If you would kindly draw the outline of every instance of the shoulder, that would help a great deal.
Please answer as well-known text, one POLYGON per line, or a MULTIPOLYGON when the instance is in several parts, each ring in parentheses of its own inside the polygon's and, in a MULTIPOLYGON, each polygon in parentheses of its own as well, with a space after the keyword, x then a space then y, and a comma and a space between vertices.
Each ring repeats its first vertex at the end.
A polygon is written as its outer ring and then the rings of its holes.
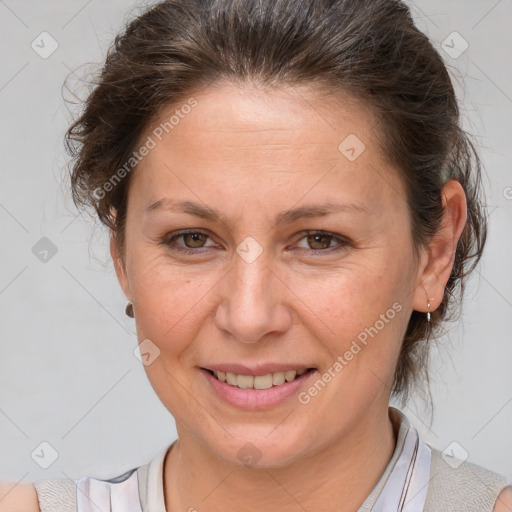
MULTIPOLYGON (((108 510, 114 512, 123 512, 127 510, 142 512, 138 506, 140 499, 139 475, 143 470, 145 466, 140 466, 115 477, 105 479, 88 476, 77 479, 60 479, 38 480, 33 483, 36 493, 39 508, 33 509, 39 512, 73 512, 91 510, 90 505, 92 498, 94 498, 94 505, 99 510, 108 510)), ((4 510, 0 508, 0 512, 18 512, 18 508, 13 511, 8 509, 4 510)), ((27 511, 32 512, 32 508, 27 511)))
MULTIPOLYGON (((445 454, 430 445, 432 455, 430 473, 430 480, 426 502, 425 512, 447 510, 470 512, 493 512, 495 504, 502 502, 497 500, 501 492, 505 492, 503 500, 507 499, 507 493, 505 489, 508 483, 506 478, 502 475, 467 461, 463 461, 445 454)), ((510 509, 504 508, 506 512, 510 509)))
POLYGON ((493 512, 508 512, 512 511, 512 486, 506 486, 501 492, 496 501, 495 506, 493 512))
POLYGON ((18 483, 0 482, 0 512, 39 512, 39 507, 36 490, 32 483, 18 483))
POLYGON ((91 496, 94 496, 95 510, 110 510, 114 512, 124 512, 128 510, 132 512, 153 511, 165 511, 165 506, 162 486, 163 468, 163 462, 170 447, 166 446, 156 453, 154 457, 145 464, 131 469, 117 476, 105 479, 88 476, 77 479, 49 479, 37 480, 31 483, 16 483, 0 482, 0 512, 74 512, 86 510, 92 510, 90 506, 91 496))

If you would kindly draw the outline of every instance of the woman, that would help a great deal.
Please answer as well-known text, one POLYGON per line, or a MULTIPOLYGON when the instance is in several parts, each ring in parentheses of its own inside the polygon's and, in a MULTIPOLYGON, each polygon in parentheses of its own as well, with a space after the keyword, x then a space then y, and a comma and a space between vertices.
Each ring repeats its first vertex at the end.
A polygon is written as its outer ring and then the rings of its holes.
POLYGON ((481 257, 486 229, 479 198, 479 160, 459 123, 456 97, 441 57, 413 23, 407 6, 395 0, 233 1, 165 1, 134 20, 116 40, 98 83, 78 121, 68 130, 68 146, 75 157, 72 184, 76 205, 92 205, 111 234, 111 252, 118 279, 128 301, 127 314, 135 319, 142 360, 154 391, 176 420, 178 439, 150 462, 111 479, 42 480, 16 488, 0 506, 0 510, 84 511, 95 510, 160 512, 240 510, 391 511, 512 511, 512 490, 504 477, 468 462, 450 460, 421 439, 404 414, 389 405, 391 395, 406 399, 414 384, 424 380, 428 345, 455 308, 465 279, 481 257))

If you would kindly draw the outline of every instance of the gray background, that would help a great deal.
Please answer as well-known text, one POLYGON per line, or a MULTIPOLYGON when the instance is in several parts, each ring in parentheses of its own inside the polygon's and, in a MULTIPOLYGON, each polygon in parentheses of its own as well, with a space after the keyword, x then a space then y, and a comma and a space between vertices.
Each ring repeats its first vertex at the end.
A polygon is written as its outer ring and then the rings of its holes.
MULTIPOLYGON (((111 40, 138 4, 124 1, 81 0, 45 2, 0 0, 0 41, 3 55, 0 71, 0 144, 0 219, 2 234, 0 270, 0 480, 31 481, 41 478, 78 478, 85 475, 110 477, 143 463, 176 437, 174 421, 156 397, 133 350, 137 346, 133 320, 124 315, 125 302, 109 259, 107 233, 85 216, 78 216, 69 196, 62 136, 72 116, 62 101, 62 83, 72 69, 81 77, 86 68, 77 69, 85 63, 102 63, 111 40), (30 45, 45 30, 59 43, 56 51, 44 60, 30 45), (43 263, 31 251, 42 237, 50 238, 58 252, 43 263), (30 456, 36 450, 35 460, 48 463, 53 452, 39 443, 48 442, 59 457, 45 470, 30 456)), ((511 137, 512 133, 511 1, 451 0, 410 1, 418 26, 430 35, 451 69, 461 101, 465 126, 476 137, 486 169, 490 234, 484 259, 469 287, 462 320, 447 326, 447 335, 432 347, 432 388, 435 413, 430 429, 429 414, 417 399, 404 410, 426 440, 441 450, 456 441, 455 455, 466 449, 469 460, 512 478, 512 272, 512 215, 511 137), (440 44, 456 30, 470 46, 459 58, 450 57, 440 44)))

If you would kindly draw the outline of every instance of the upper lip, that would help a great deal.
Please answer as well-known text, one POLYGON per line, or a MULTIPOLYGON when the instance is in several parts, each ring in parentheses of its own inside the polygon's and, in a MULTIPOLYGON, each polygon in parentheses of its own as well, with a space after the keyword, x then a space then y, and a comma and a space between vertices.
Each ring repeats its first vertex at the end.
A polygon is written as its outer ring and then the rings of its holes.
POLYGON ((287 364, 279 363, 270 363, 248 366, 240 364, 224 363, 217 364, 213 364, 202 367, 208 370, 228 372, 239 375, 248 375, 259 376, 282 371, 283 372, 291 370, 299 370, 313 368, 311 365, 307 366, 303 364, 297 364, 291 363, 287 364))

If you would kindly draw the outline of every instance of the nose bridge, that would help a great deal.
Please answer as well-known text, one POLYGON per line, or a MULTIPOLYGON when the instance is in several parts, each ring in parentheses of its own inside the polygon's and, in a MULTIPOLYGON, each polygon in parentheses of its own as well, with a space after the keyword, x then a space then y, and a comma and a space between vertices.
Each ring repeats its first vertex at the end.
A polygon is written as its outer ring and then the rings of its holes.
POLYGON ((216 315, 216 323, 219 328, 231 334, 236 340, 246 343, 254 343, 264 339, 266 334, 273 332, 283 332, 287 327, 290 317, 284 306, 281 302, 279 288, 276 284, 276 278, 272 270, 268 255, 263 251, 263 247, 252 238, 248 236, 237 248, 233 258, 231 270, 223 281, 222 296, 216 315))

